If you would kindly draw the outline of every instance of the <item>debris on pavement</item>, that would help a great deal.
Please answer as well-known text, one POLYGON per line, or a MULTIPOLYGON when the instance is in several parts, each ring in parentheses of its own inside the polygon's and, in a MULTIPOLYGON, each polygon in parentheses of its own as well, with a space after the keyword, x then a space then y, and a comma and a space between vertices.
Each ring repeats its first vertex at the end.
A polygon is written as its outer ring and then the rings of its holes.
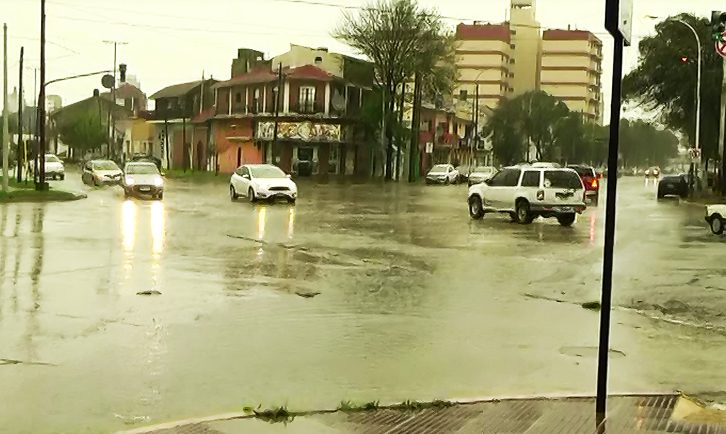
POLYGON ((314 291, 307 292, 305 291, 296 291, 295 294, 301 297, 306 298, 312 298, 318 295, 320 295, 320 292, 314 291))
POLYGON ((598 311, 602 308, 600 302, 594 301, 591 302, 586 302, 581 304, 581 307, 588 310, 594 310, 598 311))
POLYGON ((149 296, 152 295, 159 295, 163 294, 159 291, 157 290, 147 290, 143 291, 140 291, 135 294, 140 295, 149 296))

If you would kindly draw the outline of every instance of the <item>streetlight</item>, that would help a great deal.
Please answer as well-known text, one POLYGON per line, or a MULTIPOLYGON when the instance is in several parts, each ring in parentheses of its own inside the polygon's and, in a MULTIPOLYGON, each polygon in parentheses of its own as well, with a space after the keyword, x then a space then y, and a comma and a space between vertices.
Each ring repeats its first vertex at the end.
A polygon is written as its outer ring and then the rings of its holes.
MULTIPOLYGON (((700 127, 701 95, 701 82, 702 60, 701 40, 697 32, 692 25, 681 19, 677 18, 668 18, 668 20, 680 23, 690 29, 696 39, 697 47, 697 73, 696 96, 696 114, 695 137, 695 148, 699 154, 700 152, 700 127)), ((660 17, 651 15, 646 15, 646 18, 653 19, 660 19, 660 17)), ((691 184, 693 181, 691 177, 691 184)))

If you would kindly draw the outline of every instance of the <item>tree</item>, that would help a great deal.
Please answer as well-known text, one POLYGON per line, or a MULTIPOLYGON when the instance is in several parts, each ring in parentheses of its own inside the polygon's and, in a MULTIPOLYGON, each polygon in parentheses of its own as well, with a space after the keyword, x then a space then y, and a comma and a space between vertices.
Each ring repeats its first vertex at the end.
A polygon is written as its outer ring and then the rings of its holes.
POLYGON ((517 98, 522 106, 522 112, 527 114, 523 119, 524 128, 527 135, 535 145, 537 152, 536 158, 539 160, 551 160, 555 157, 554 142, 554 130, 557 124, 568 115, 569 110, 565 104, 561 101, 543 91, 531 91, 522 95, 517 98))
POLYGON ((523 126, 523 120, 524 114, 522 110, 521 100, 517 99, 504 100, 497 108, 489 119, 484 129, 484 135, 491 137, 493 153, 501 164, 505 165, 509 165, 517 163, 521 161, 526 148, 526 139, 523 126))
POLYGON ((650 123, 640 120, 632 121, 622 120, 620 130, 620 152, 622 156, 623 163, 626 167, 649 166, 655 165, 660 166, 667 165, 669 160, 678 155, 678 138, 670 130, 660 130, 650 123))
POLYGON ((393 156, 392 150, 394 133, 399 117, 394 115, 395 102, 403 83, 410 82, 415 72, 423 75, 426 94, 441 97, 449 93, 455 80, 454 62, 455 50, 453 33, 447 30, 439 15, 432 11, 420 9, 414 0, 380 0, 362 9, 357 15, 345 13, 342 24, 333 32, 333 36, 349 45, 370 59, 374 63, 375 81, 382 91, 385 104, 386 136, 388 145, 385 150, 386 156, 385 177, 391 180, 393 156))
POLYGON ((70 147, 74 149, 74 152, 80 151, 82 153, 88 150, 96 149, 107 142, 107 132, 105 127, 98 112, 90 111, 79 115, 71 122, 64 122, 58 126, 61 141, 70 147))
MULTIPOLYGON (((696 88, 697 78, 697 51, 695 38, 692 33, 685 25, 669 18, 656 26, 657 35, 642 39, 639 45, 640 55, 638 67, 626 76, 623 83, 623 94, 626 99, 637 103, 644 109, 658 112, 662 123, 673 130, 681 132, 687 136, 690 144, 695 145, 696 88)), ((697 32, 702 43, 703 68, 702 70, 700 143, 705 157, 716 156, 719 129, 720 95, 722 75, 722 61, 712 47, 709 21, 689 14, 682 14, 673 18, 682 20, 692 25, 697 32)))

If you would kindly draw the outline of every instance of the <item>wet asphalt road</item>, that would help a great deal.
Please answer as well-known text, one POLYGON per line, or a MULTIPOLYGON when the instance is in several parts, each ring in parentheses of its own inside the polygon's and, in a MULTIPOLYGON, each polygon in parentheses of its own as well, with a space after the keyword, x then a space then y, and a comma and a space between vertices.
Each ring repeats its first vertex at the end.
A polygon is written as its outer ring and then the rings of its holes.
MULTIPOLYGON (((0 421, 0 433, 107 432, 155 422, 240 410, 244 405, 286 405, 293 409, 334 408, 341 401, 390 401, 564 393, 594 393, 598 315, 578 305, 599 298, 604 206, 588 209, 573 228, 561 228, 553 219, 519 227, 503 216, 487 216, 481 221, 471 221, 466 211, 466 186, 435 187, 371 184, 301 183, 298 205, 231 203, 225 180, 200 184, 169 180, 164 202, 125 200, 119 188, 89 189, 71 174, 65 186, 88 191, 89 199, 69 203, 0 205, 0 421), (299 296, 296 292, 321 293, 312 299, 299 296), (136 295, 153 289, 162 295, 136 295)), ((616 392, 685 390, 692 392, 719 392, 726 389, 723 359, 726 331, 725 239, 708 233, 700 207, 674 201, 656 203, 653 189, 632 178, 623 178, 620 192, 612 342, 611 389, 616 392)))

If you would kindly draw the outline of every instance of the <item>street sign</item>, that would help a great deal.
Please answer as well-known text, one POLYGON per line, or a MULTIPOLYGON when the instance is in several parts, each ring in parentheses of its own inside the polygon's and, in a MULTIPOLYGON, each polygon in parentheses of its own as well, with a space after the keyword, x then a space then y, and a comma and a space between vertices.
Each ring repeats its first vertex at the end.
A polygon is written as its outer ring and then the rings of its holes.
MULTIPOLYGON (((722 57, 722 58, 726 58, 726 42, 724 41, 716 41, 715 44, 715 49, 718 55, 722 57)), ((722 33, 722 37, 726 37, 726 32, 722 33)))
POLYGON ((700 163, 701 161, 701 149, 691 148, 689 150, 689 156, 692 162, 695 163, 700 163))
POLYGON ((431 142, 427 142, 425 145, 425 153, 429 154, 433 153, 433 143, 431 142))
POLYGON ((624 46, 630 46, 632 37, 633 0, 606 0, 605 26, 608 31, 613 35, 619 34, 623 38, 624 46))
POLYGON ((114 87, 114 85, 115 81, 113 76, 108 74, 106 74, 102 77, 101 82, 102 84, 105 88, 110 89, 114 87))

